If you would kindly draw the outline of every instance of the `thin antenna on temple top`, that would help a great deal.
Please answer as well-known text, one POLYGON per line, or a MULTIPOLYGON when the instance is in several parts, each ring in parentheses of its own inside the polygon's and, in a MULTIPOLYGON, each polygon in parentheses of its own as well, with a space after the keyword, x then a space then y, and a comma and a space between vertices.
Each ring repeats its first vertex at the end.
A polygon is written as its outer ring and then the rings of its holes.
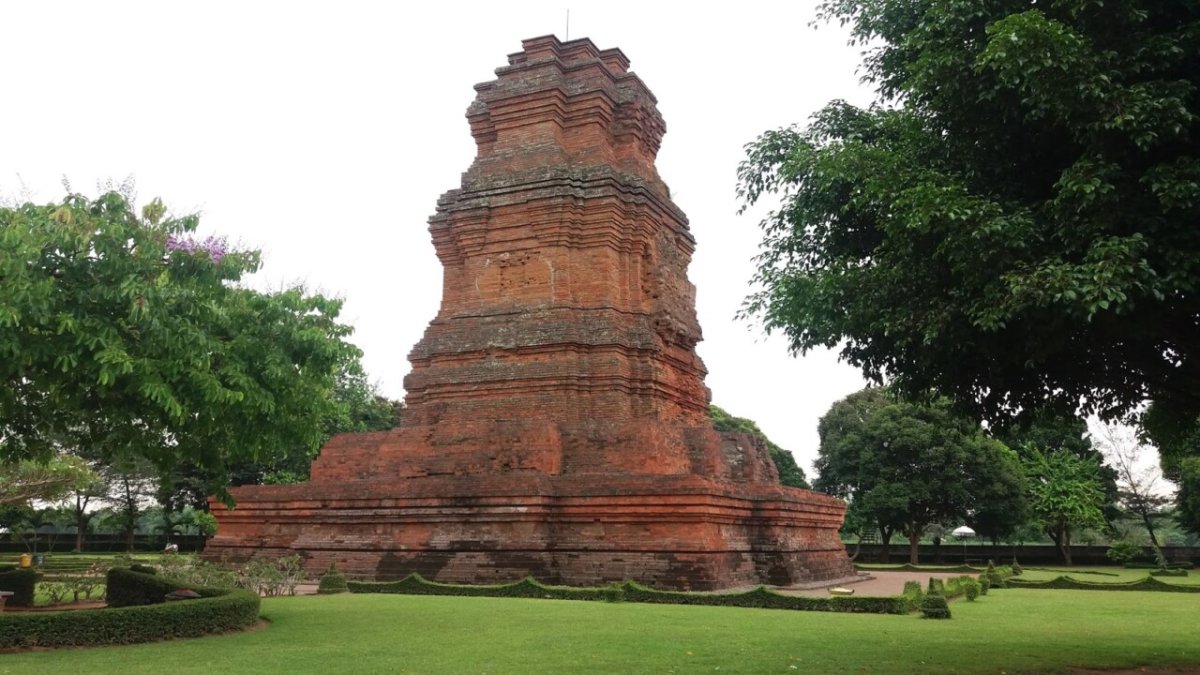
POLYGON ((566 10, 566 23, 565 36, 564 40, 569 42, 570 18, 570 12, 569 7, 566 10))

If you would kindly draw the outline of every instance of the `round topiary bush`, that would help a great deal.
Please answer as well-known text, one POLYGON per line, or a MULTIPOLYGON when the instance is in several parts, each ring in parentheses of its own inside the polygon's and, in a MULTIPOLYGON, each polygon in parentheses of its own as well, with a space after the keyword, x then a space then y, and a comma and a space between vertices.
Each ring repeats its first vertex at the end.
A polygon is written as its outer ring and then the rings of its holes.
POLYGON ((349 592, 347 581, 344 575, 336 568, 336 564, 332 563, 329 568, 321 577, 319 581, 318 594, 332 594, 349 592))
POLYGON ((968 601, 975 601, 981 592, 980 584, 973 579, 971 579, 965 582, 965 593, 968 601))
POLYGON ((920 609, 924 618, 937 619, 950 619, 951 615, 946 598, 940 594, 936 593, 930 593, 925 596, 920 605, 920 609))
POLYGON ((978 577, 978 581, 980 588, 980 595, 987 595, 990 587, 990 582, 986 574, 982 574, 978 577))

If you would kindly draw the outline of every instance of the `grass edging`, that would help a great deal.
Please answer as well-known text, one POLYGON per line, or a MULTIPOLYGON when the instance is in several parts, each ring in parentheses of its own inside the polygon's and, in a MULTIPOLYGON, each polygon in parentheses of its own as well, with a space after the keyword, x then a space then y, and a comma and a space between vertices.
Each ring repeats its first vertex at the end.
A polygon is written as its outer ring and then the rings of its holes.
POLYGON ((417 595, 442 595, 478 597, 535 598, 618 602, 622 601, 646 603, 739 607, 812 611, 888 614, 908 614, 915 610, 920 599, 908 596, 874 597, 839 596, 824 598, 816 598, 785 595, 761 586, 742 593, 699 593, 656 590, 631 581, 601 587, 583 588, 544 585, 530 577, 514 583, 497 585, 465 585, 434 582, 414 573, 398 581, 388 582, 347 581, 347 586, 352 593, 387 593, 417 595))
POLYGON ((1156 578, 1148 577, 1130 582, 1097 583, 1075 579, 1069 576, 1063 575, 1050 580, 1038 581, 1014 578, 1007 580, 1006 585, 1010 588, 1048 589, 1061 590, 1133 591, 1181 592, 1186 593, 1200 593, 1200 585, 1193 585, 1173 584, 1161 581, 1156 578))

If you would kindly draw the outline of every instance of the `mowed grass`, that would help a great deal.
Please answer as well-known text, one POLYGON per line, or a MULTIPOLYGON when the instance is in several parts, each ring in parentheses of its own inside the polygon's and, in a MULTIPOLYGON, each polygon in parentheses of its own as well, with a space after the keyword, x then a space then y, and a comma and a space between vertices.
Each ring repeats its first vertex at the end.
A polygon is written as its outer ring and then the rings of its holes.
POLYGON ((1200 666, 1200 605, 1195 596, 1169 593, 1057 591, 1002 589, 971 603, 956 600, 951 621, 924 620, 913 616, 854 615, 746 609, 517 599, 359 595, 315 596, 264 600, 263 613, 273 622, 269 628, 245 633, 137 646, 0 654, 0 673, 488 673, 822 673, 1043 672, 1069 667, 1200 666))
MULTIPOLYGON (((1035 566, 1031 568, 1025 568, 1020 578, 1034 580, 1048 580, 1061 576, 1070 576, 1078 580, 1093 583, 1121 583, 1138 581, 1147 577, 1154 570, 1134 568, 1089 566, 1035 566)), ((1200 585, 1200 570, 1188 570, 1188 575, 1183 577, 1161 576, 1155 578, 1164 583, 1195 585, 1200 585)))

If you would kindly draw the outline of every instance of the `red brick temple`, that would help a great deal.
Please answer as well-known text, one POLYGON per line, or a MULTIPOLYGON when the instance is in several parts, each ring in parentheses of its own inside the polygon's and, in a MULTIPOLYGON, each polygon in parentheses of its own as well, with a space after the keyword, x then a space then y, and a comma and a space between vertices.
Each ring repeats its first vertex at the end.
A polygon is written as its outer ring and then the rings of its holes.
POLYGON ((299 553, 313 573, 335 562, 351 576, 393 580, 414 571, 443 582, 494 583, 530 576, 551 584, 589 585, 631 579, 660 588, 707 590, 763 583, 785 586, 854 576, 838 534, 845 504, 827 495, 781 486, 767 450, 745 435, 716 433, 709 420, 705 368, 694 349, 701 336, 686 270, 695 246, 684 215, 673 203, 654 163, 665 128, 654 98, 618 49, 600 50, 588 39, 563 42, 551 36, 527 40, 493 81, 481 84, 466 114, 479 150, 460 187, 441 196, 429 227, 444 270, 442 307, 411 354, 403 425, 389 432, 337 435, 321 450, 307 484, 235 488, 236 511, 213 504, 220 528, 206 555, 236 559, 299 553))

